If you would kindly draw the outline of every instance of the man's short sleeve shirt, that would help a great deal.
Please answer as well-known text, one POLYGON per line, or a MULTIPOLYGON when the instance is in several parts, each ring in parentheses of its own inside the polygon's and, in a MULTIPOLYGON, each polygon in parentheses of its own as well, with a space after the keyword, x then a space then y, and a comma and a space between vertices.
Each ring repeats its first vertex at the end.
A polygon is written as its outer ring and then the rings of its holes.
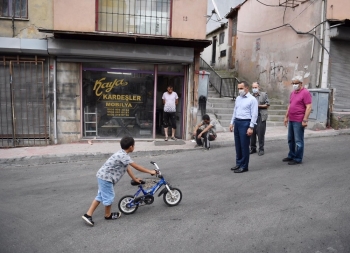
POLYGON ((120 150, 111 156, 103 165, 98 171, 96 175, 98 179, 99 178, 106 181, 111 182, 115 185, 121 178, 125 173, 129 164, 133 162, 130 157, 125 151, 126 150, 120 150))
POLYGON ((209 124, 206 124, 203 120, 201 123, 201 127, 199 129, 203 130, 209 125, 213 126, 209 129, 208 133, 213 135, 216 136, 216 127, 217 121, 215 120, 211 120, 209 124))
POLYGON ((178 98, 178 96, 176 92, 172 92, 170 95, 168 92, 165 92, 162 97, 163 100, 165 100, 164 111, 165 112, 176 112, 176 101, 178 98))
POLYGON ((307 89, 303 88, 301 91, 297 92, 293 91, 290 96, 290 104, 289 108, 288 115, 290 121, 298 122, 302 122, 303 119, 305 114, 306 109, 306 105, 312 103, 312 98, 310 93, 307 89))

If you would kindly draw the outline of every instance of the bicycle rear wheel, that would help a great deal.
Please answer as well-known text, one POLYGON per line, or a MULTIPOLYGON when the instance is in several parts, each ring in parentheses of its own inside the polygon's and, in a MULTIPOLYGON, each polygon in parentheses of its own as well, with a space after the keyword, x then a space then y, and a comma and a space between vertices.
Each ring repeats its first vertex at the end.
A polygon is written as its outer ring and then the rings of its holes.
POLYGON ((130 195, 125 195, 127 196, 122 197, 119 202, 118 205, 119 210, 124 214, 129 215, 129 214, 133 214, 138 208, 138 205, 134 205, 134 196, 130 195))

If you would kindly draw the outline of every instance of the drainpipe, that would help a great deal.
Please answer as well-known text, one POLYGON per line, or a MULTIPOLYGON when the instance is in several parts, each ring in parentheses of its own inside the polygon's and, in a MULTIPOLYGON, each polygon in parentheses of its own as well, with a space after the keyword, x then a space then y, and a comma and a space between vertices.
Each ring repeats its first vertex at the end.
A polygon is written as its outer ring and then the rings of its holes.
MULTIPOLYGON (((324 49, 321 46, 319 53, 319 59, 317 71, 317 77, 316 86, 319 87, 320 87, 321 83, 321 76, 322 72, 321 69, 322 69, 323 53, 324 49)), ((321 11, 321 18, 320 35, 320 41, 321 45, 323 45, 324 31, 325 10, 325 0, 322 0, 321 11)))
MULTIPOLYGON (((329 64, 330 55, 324 51, 326 50, 324 48, 323 53, 323 58, 322 71, 321 88, 328 88, 329 64)), ((329 37, 330 29, 329 24, 327 21, 325 24, 324 42, 324 46, 330 53, 330 35, 329 37)))
POLYGON ((56 58, 54 58, 53 67, 54 67, 53 74, 53 88, 54 106, 54 117, 53 121, 54 129, 54 144, 56 144, 58 143, 57 138, 57 95, 56 91, 57 83, 57 72, 56 68, 57 66, 57 62, 56 58))

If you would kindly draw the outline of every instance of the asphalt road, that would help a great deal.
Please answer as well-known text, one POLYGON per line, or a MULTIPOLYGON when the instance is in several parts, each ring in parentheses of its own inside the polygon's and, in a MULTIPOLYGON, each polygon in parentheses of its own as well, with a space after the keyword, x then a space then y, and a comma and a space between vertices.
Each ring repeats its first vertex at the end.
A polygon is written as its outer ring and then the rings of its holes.
MULTIPOLYGON (((208 152, 199 150, 149 157, 133 157, 137 163, 153 168, 149 161, 156 161, 167 179, 175 186, 181 189, 183 196, 182 202, 176 207, 167 207, 161 198, 157 197, 152 205, 140 207, 133 215, 124 215, 116 221, 106 221, 103 217, 104 211, 101 205, 94 214, 95 227, 89 227, 80 218, 87 210, 97 191, 96 172, 104 161, 84 162, 85 161, 37 166, 23 165, 4 166, 0 167, 0 253, 26 253, 35 252, 51 253, 62 252, 240 252, 312 252, 316 253, 335 252, 350 252, 350 201, 349 136, 342 136, 307 139, 303 165, 290 166, 280 161, 288 154, 286 141, 267 142, 264 156, 251 155, 249 173, 235 174, 229 170, 234 164, 234 147, 214 149, 208 152)), ((127 173, 116 186, 115 211, 120 197, 136 192, 136 188, 129 184, 130 180, 127 173)), ((135 173, 141 177, 147 174, 135 173)))

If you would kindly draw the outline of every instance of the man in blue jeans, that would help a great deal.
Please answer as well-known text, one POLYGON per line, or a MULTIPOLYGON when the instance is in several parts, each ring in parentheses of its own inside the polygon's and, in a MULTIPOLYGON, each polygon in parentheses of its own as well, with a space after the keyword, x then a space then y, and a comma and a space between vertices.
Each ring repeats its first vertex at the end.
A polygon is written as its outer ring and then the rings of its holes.
POLYGON ((257 120, 258 114, 258 103, 255 97, 249 93, 249 84, 243 80, 237 87, 240 95, 236 98, 234 110, 230 125, 230 129, 231 133, 234 129, 234 135, 236 154, 236 166, 230 169, 237 173, 242 173, 248 171, 249 159, 250 152, 249 148, 250 144, 250 138, 253 133, 253 130, 257 120))
POLYGON ((295 76, 292 80, 293 91, 290 96, 290 101, 284 120, 284 125, 287 127, 288 124, 288 138, 289 152, 287 157, 282 160, 284 162, 288 162, 289 165, 294 165, 302 163, 304 151, 304 131, 307 126, 308 122, 308 118, 311 112, 312 106, 312 98, 310 92, 302 86, 303 79, 302 76, 295 76))

